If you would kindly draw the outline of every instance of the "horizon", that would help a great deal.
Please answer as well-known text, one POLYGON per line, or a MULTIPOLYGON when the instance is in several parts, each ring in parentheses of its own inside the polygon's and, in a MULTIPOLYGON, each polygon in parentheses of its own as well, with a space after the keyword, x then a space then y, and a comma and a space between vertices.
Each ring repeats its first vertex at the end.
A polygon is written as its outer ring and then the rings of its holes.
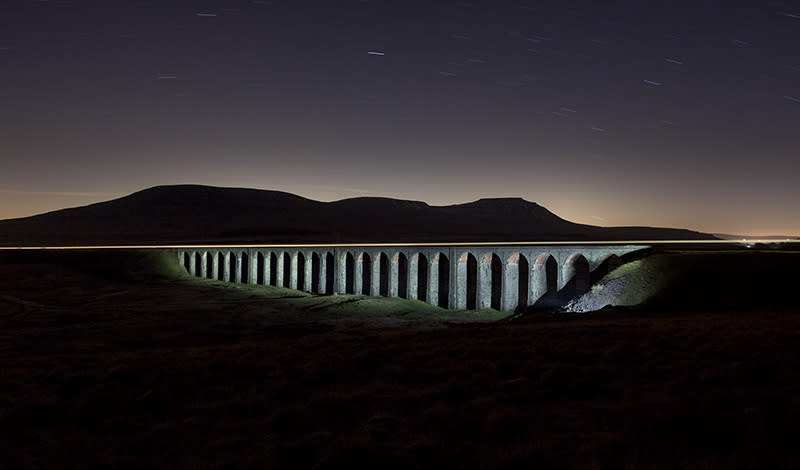
MULTIPOLYGON (((273 189, 238 187, 225 187, 187 183, 172 185, 159 185, 140 189, 127 194, 80 205, 64 207, 19 217, 0 218, 0 222, 8 220, 19 219, 46 214, 63 210, 76 209, 115 200, 160 187, 168 187, 191 186, 220 189, 268 191, 280 192, 289 194, 317 202, 327 203, 343 201, 360 198, 379 198, 423 203, 431 207, 444 207, 467 204, 483 200, 512 199, 518 199, 528 203, 535 204, 552 213, 556 216, 569 222, 580 223, 563 217, 546 206, 536 201, 531 201, 522 197, 507 196, 493 197, 483 197, 467 201, 456 202, 449 204, 432 204, 427 201, 415 199, 403 199, 386 196, 353 196, 340 199, 322 200, 291 192, 273 189)), ((796 241, 800 239, 800 235, 767 233, 759 234, 741 234, 705 232, 686 227, 668 227, 650 226, 638 224, 624 225, 607 225, 592 223, 588 224, 600 227, 643 227, 693 230, 697 232, 713 235, 719 238, 724 242, 739 242, 744 241, 755 242, 780 241, 796 241)), ((549 242, 491 242, 504 244, 513 243, 532 243, 536 244, 549 242)), ((670 242, 681 243, 685 242, 680 240, 673 240, 670 242)), ((639 240, 635 242, 643 243, 646 241, 639 240)), ((480 244, 489 242, 476 242, 480 244)), ((461 241, 455 244, 463 244, 461 241)))
POLYGON ((518 197, 537 203, 565 220, 587 225, 666 227, 750 237, 800 235, 797 134, 800 123, 800 51, 800 5, 742 0, 717 5, 681 0, 665 6, 626 0, 609 6, 585 0, 547 5, 500 1, 378 2, 347 0, 334 4, 317 0, 302 2, 221 1, 120 4, 77 1, 15 3, 0 16, 0 66, 12 72, 0 75, 0 154, 7 156, 0 179, 0 219, 18 218, 110 200, 158 185, 188 184, 278 190, 325 202, 362 196, 424 201, 435 206, 458 204, 485 198, 518 197))

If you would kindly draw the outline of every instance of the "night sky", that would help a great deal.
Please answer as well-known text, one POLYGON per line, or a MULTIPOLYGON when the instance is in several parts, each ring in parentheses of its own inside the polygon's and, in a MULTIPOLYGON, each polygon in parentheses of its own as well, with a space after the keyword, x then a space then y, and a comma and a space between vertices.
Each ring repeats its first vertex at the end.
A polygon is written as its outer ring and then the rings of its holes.
POLYGON ((747 235, 800 234, 800 144, 800 2, 740 1, 648 2, 644 1, 462 2, 362 1, 225 1, 213 2, 8 0, 0 8, 0 219, 111 199, 154 185, 188 183, 284 190, 321 201, 368 195, 420 200, 437 205, 466 202, 483 197, 523 196, 572 221, 600 225, 654 225, 747 235))

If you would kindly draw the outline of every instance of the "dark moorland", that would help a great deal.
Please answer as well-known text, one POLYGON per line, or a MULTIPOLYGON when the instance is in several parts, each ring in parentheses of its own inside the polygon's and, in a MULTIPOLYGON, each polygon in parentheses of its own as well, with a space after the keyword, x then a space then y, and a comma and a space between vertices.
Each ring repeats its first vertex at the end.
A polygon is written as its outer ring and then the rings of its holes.
MULTIPOLYGON (((664 253, 676 265, 693 265, 692 274, 643 307, 565 316, 538 314, 491 323, 425 322, 387 329, 351 321, 329 322, 332 312, 290 306, 300 293, 260 286, 245 290, 213 281, 192 280, 160 264, 157 256, 138 253, 85 253, 0 251, 0 465, 4 468, 650 468, 799 468, 800 456, 794 433, 800 421, 800 308, 796 298, 798 252, 738 251, 703 254, 704 262, 680 252, 664 253)), ((343 320, 358 316, 345 307, 336 314, 343 320)))

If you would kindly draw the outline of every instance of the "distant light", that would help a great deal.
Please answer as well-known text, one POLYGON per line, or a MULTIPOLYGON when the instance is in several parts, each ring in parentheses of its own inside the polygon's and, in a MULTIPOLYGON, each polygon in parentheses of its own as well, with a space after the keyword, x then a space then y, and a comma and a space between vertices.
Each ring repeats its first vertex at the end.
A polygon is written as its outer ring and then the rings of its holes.
POLYGON ((664 84, 661 82, 657 82, 645 79, 646 80, 643 80, 644 83, 649 84, 655 86, 660 86, 664 84))
POLYGON ((384 56, 385 54, 384 52, 378 51, 368 51, 368 54, 371 55, 384 56))

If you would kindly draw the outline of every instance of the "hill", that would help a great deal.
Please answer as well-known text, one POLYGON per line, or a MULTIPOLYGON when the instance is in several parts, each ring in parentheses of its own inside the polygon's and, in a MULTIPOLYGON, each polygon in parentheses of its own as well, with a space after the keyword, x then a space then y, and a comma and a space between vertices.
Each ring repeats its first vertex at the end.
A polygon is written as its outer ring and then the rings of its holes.
POLYGON ((30 217, 0 221, 0 246, 193 243, 249 243, 442 242, 667 239, 713 239, 712 235, 681 229, 641 227, 600 227, 573 223, 560 218, 542 206, 519 198, 483 199, 469 203, 446 206, 431 206, 423 202, 371 197, 361 197, 326 203, 278 191, 186 185, 152 187, 118 199, 80 207, 60 210, 30 217))

